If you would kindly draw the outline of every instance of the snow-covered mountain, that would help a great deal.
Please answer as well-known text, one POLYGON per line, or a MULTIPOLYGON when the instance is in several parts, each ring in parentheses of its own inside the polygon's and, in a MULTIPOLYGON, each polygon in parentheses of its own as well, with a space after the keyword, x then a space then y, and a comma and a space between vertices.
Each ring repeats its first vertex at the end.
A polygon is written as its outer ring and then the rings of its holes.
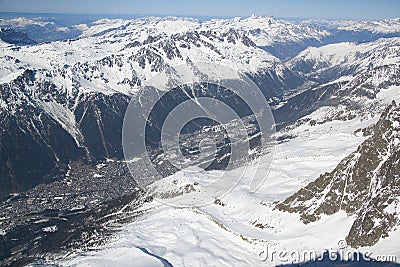
MULTIPOLYGON (((400 100, 400 37, 393 37, 359 43, 343 42, 325 45, 335 40, 337 31, 364 32, 376 28, 371 36, 380 33, 397 35, 398 20, 366 23, 360 21, 359 26, 343 23, 328 26, 305 22, 298 23, 267 17, 252 16, 248 18, 223 19, 204 21, 188 18, 167 17, 163 18, 149 17, 133 19, 102 19, 75 27, 79 34, 72 39, 25 46, 20 46, 0 41, 0 194, 6 199, 0 206, 0 259, 6 264, 24 264, 40 257, 56 264, 94 266, 105 262, 119 266, 132 264, 161 265, 211 265, 217 263, 224 265, 277 265, 283 262, 266 262, 259 259, 265 248, 321 251, 329 247, 337 248, 339 239, 345 239, 353 247, 370 246, 374 253, 400 254, 397 247, 390 246, 391 240, 398 240, 398 177, 396 172, 398 163, 398 106, 390 102, 400 100), (124 115, 130 100, 143 101, 141 87, 157 75, 173 74, 181 67, 196 73, 203 62, 231 67, 245 74, 256 83, 271 106, 278 128, 275 158, 271 165, 258 166, 251 162, 246 166, 227 171, 231 177, 238 177, 243 167, 268 173, 268 178, 255 194, 248 192, 252 177, 244 176, 228 196, 216 198, 210 206, 176 209, 154 201, 155 197, 176 201, 203 198, 205 184, 220 174, 220 170, 189 169, 176 172, 142 191, 134 180, 148 176, 139 158, 131 161, 138 173, 129 173, 122 149, 122 127, 124 115), (309 202, 298 192, 308 192, 309 202), (328 196, 342 200, 332 204, 328 196), (304 218, 313 218, 312 222, 303 225, 304 218), (276 209, 276 202, 279 208, 296 212, 290 213, 276 209)), ((33 22, 21 18, 11 22, 22 28, 35 24, 37 28, 50 26, 38 19, 33 22)), ((162 86, 173 84, 179 77, 165 75, 162 86)))
MULTIPOLYGON (((137 77, 139 84, 153 75, 173 65, 186 64, 187 59, 193 62, 204 62, 211 61, 216 63, 228 65, 247 73, 257 74, 263 71, 267 72, 272 68, 281 76, 289 72, 276 57, 270 55, 257 48, 255 44, 242 30, 233 28, 203 27, 198 22, 191 19, 169 18, 148 18, 133 20, 111 20, 105 19, 95 22, 93 26, 83 32, 82 37, 76 40, 43 44, 33 47, 21 48, 17 52, 3 44, 4 55, 14 56, 20 62, 16 64, 10 64, 10 60, 5 62, 3 56, 3 69, 9 68, 9 73, 21 67, 26 68, 51 70, 55 69, 59 71, 70 66, 73 72, 80 76, 85 76, 81 73, 87 69, 92 73, 87 73, 85 78, 95 79, 107 89, 129 93, 131 88, 135 85, 131 80, 132 76, 137 77), (105 74, 102 78, 96 76, 96 70, 105 74), (129 78, 125 82, 123 78, 129 78)), ((277 82, 282 78, 276 77, 277 82)), ((5 72, 2 77, 8 76, 5 72)))
POLYGON ((273 17, 258 16, 254 15, 247 18, 238 18, 222 20, 217 19, 206 22, 201 25, 207 28, 216 29, 220 28, 225 29, 241 29, 254 41, 257 46, 270 46, 279 44, 300 43, 304 43, 308 41, 320 41, 331 34, 328 31, 320 29, 319 27, 315 27, 304 24, 298 24, 284 20, 277 19, 273 17))
POLYGON ((327 106, 331 107, 329 114, 324 120, 341 119, 350 119, 365 113, 380 114, 388 103, 379 98, 379 93, 392 86, 400 86, 399 71, 398 38, 388 38, 365 44, 354 44, 342 43, 307 49, 286 63, 289 68, 296 69, 309 79, 309 83, 300 90, 296 90, 284 97, 273 102, 275 121, 283 126, 288 122, 292 123, 322 107, 327 106), (336 55, 332 47, 352 46, 354 50, 340 50, 336 55), (311 50, 318 51, 315 56, 310 54, 311 50), (377 48, 369 50, 368 46, 377 48), (324 54, 320 51, 329 51, 324 54))
POLYGON ((3 124, 8 131, 2 134, 3 147, 2 152, 2 162, 13 162, 2 169, 3 193, 23 189, 47 180, 41 178, 49 175, 54 178, 54 173, 65 173, 68 161, 83 156, 89 160, 97 160, 103 158, 122 158, 121 137, 120 133, 124 113, 130 98, 148 80, 156 74, 174 72, 174 66, 184 65, 193 70, 200 61, 229 66, 249 75, 257 84, 267 98, 283 93, 286 89, 292 89, 303 83, 303 78, 290 70, 277 58, 260 49, 240 30, 195 30, 197 22, 189 19, 167 18, 168 19, 150 18, 140 20, 127 21, 123 20, 101 20, 85 32, 84 37, 74 40, 19 47, 2 43, 1 67, 1 111, 3 124), (51 134, 59 131, 67 140, 71 151, 67 153, 57 150, 53 144, 55 137, 51 134), (28 167, 20 168, 23 163, 18 157, 25 147, 31 147, 31 153, 25 153, 28 158, 38 158, 41 163, 28 167), (44 118, 58 130, 45 130, 44 118), (29 133, 24 142, 19 138, 29 133))
POLYGON ((190 30, 198 23, 192 20, 172 18, 168 19, 149 18, 144 20, 125 21, 121 20, 101 20, 84 33, 84 37, 74 40, 41 44, 36 46, 16 47, 1 42, 2 50, 2 88, 1 111, 5 127, 17 131, 6 133, 8 137, 2 138, 3 146, 3 161, 15 162, 3 170, 4 192, 23 189, 40 181, 55 170, 65 172, 66 161, 84 155, 90 159, 122 157, 121 136, 110 133, 110 129, 121 128, 124 111, 131 96, 149 79, 158 73, 173 71, 175 65, 184 65, 194 68, 197 62, 210 62, 230 66, 248 74, 260 87, 266 97, 272 97, 290 88, 294 88, 303 82, 302 78, 288 69, 280 60, 258 48, 243 32, 231 29, 218 31, 206 30, 190 30), (51 145, 53 136, 41 133, 39 138, 30 138, 43 131, 48 132, 41 128, 50 123, 74 142, 68 147, 74 147, 71 153, 61 154, 51 145), (41 166, 37 175, 31 176, 21 167, 21 173, 13 172, 20 167, 21 161, 9 155, 15 148, 14 143, 21 144, 21 149, 32 146, 32 153, 24 154, 29 158, 35 159, 32 166, 41 166), (19 140, 19 131, 29 132, 28 141, 19 140), (15 124, 20 127, 12 127, 11 120, 16 120, 15 124), (28 111, 27 107, 32 107, 36 112, 28 111), (50 122, 43 122, 45 115, 50 122), (45 147, 44 151, 36 146, 45 147), (31 182, 18 182, 27 180, 31 182), (43 152, 46 156, 40 156, 43 152))
MULTIPOLYGON (((27 17, 22 14, 15 16, 7 16, 7 14, 2 14, 4 18, 0 18, 0 27, 5 28, 11 28, 17 31, 22 32, 28 35, 30 39, 34 40, 36 42, 45 42, 68 39, 69 38, 74 38, 80 35, 82 31, 87 28, 86 24, 82 25, 83 24, 68 25, 70 24, 64 22, 54 14, 54 15, 47 18, 39 16, 40 15, 27 17)), ((49 14, 44 14, 42 15, 49 16, 49 14)))
POLYGON ((342 210, 348 214, 356 217, 354 223, 346 237, 347 243, 354 247, 375 245, 381 238, 385 237, 399 225, 399 217, 400 211, 399 202, 400 198, 399 191, 399 175, 398 171, 400 164, 399 140, 400 110, 399 106, 394 102, 386 109, 377 123, 372 127, 365 129, 364 134, 371 136, 360 145, 357 150, 342 160, 336 168, 331 172, 323 174, 314 181, 277 205, 279 209, 291 212, 299 212, 303 221, 307 223, 320 219, 322 214, 332 215, 342 210))
POLYGON ((319 25, 325 28, 335 29, 339 31, 356 32, 369 32, 375 34, 392 34, 400 32, 400 18, 395 18, 393 19, 388 19, 376 21, 368 21, 346 20, 306 20, 301 23, 312 25, 319 25))
POLYGON ((385 65, 395 64, 399 63, 399 53, 400 38, 384 38, 373 42, 359 44, 353 43, 342 43, 332 44, 320 47, 309 47, 287 62, 287 66, 291 69, 296 70, 317 81, 327 81, 344 76, 353 75, 385 65))
POLYGON ((295 55, 308 46, 318 46, 322 44, 324 39, 329 37, 331 34, 330 32, 322 29, 318 26, 299 23, 295 23, 284 20, 277 19, 273 17, 257 16, 254 15, 248 18, 237 18, 225 20, 213 20, 201 24, 207 28, 216 29, 238 29, 245 32, 246 35, 258 46, 262 48, 266 51, 282 59, 286 59, 295 55))

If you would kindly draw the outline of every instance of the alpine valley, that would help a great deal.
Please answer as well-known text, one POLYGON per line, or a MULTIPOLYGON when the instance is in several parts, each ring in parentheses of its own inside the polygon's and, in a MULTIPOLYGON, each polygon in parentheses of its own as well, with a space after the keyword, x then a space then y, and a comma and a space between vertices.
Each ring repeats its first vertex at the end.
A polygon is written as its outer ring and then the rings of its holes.
MULTIPOLYGON (((130 18, 71 16, 37 16, 0 13, 0 162, 0 266, 269 266, 301 264, 315 266, 363 264, 362 266, 398 266, 400 261, 400 58, 400 18, 377 21, 335 21, 315 20, 293 21, 261 16, 207 20, 178 17, 142 17, 130 18), (224 172, 235 178, 243 168, 268 177, 255 193, 249 191, 252 177, 245 175, 230 192, 209 205, 178 208, 164 204, 154 198, 176 201, 203 197, 205 183, 223 171, 218 169, 191 168, 173 172, 143 188, 136 181, 151 178, 141 158, 135 158, 128 169, 122 144, 124 116, 130 102, 144 106, 143 88, 154 76, 175 74, 181 66, 194 71, 203 63, 228 66, 244 74, 257 85, 271 108, 275 122, 273 162, 260 166, 253 162, 224 172), (330 249, 369 257, 360 262, 352 258, 345 262, 328 260, 314 262, 310 259, 288 257, 291 252, 325 252, 330 249), (284 250, 286 256, 276 256, 284 250)), ((201 138, 191 132, 186 135, 186 144, 196 143, 201 138)), ((162 152, 154 152, 160 166, 166 160, 162 152)), ((269 157, 261 151, 256 158, 269 157)), ((210 125, 202 125, 202 129, 211 130, 210 125)), ((155 116, 163 116, 163 108, 155 116)), ((222 97, 232 97, 224 91, 222 97)))

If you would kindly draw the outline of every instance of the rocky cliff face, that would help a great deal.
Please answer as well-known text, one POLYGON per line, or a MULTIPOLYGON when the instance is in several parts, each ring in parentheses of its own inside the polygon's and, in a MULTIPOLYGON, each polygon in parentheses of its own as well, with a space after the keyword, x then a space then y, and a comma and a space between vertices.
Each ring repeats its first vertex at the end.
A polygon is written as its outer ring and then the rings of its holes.
POLYGON ((0 120, 2 127, 0 134, 0 181, 1 185, 0 194, 3 195, 8 193, 21 191, 40 183, 48 183, 64 177, 68 169, 68 163, 80 159, 90 161, 105 158, 122 158, 121 133, 124 113, 129 101, 129 96, 118 94, 107 96, 100 93, 94 93, 72 96, 57 88, 53 83, 39 79, 32 70, 28 70, 9 83, 0 85, 0 93, 2 106, 0 110, 0 120), (68 102, 73 102, 74 106, 68 106, 68 102))
POLYGON ((76 159, 84 153, 77 145, 67 131, 53 118, 44 112, 42 108, 34 102, 26 92, 28 86, 34 81, 35 77, 34 72, 27 71, 11 83, 1 85, 0 93, 3 103, 8 103, 6 110, 4 107, 0 110, 0 120, 2 127, 0 134, 0 183, 1 185, 0 194, 4 194, 22 190, 39 183, 51 182, 62 176, 66 172, 68 161, 76 159), (16 97, 18 97, 14 103, 11 101, 16 97))
POLYGON ((277 205, 280 210, 299 213, 303 222, 308 223, 319 219, 322 214, 330 215, 342 210, 348 214, 355 216, 355 221, 346 239, 351 246, 355 247, 373 245, 381 238, 387 236, 390 231, 399 224, 400 204, 400 177, 398 171, 400 167, 400 106, 393 102, 384 112, 379 120, 372 129, 372 135, 357 148, 357 150, 344 159, 340 163, 332 172, 323 174, 314 181, 277 205))
POLYGON ((284 100, 285 104, 279 106, 273 111, 275 119, 279 128, 294 122, 322 107, 327 106, 335 107, 335 111, 328 120, 339 119, 344 120, 351 119, 358 115, 365 114, 371 112, 376 114, 380 114, 384 108, 377 100, 378 93, 389 88, 391 86, 400 86, 400 66, 397 64, 390 64, 377 67, 360 73, 347 80, 339 80, 320 85, 315 85, 310 89, 297 94, 284 100))

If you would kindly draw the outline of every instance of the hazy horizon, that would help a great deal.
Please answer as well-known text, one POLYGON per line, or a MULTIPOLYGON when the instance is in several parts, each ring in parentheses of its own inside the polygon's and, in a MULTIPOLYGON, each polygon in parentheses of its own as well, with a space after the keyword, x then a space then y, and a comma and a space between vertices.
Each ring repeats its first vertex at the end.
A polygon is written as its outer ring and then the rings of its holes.
POLYGON ((384 0, 380 1, 366 0, 345 0, 329 1, 305 0, 301 1, 295 0, 265 1, 253 0, 244 1, 226 0, 214 1, 209 0, 197 1, 188 1, 174 0, 166 2, 159 0, 148 0, 144 2, 124 0, 115 2, 98 0, 89 0, 85 1, 71 0, 67 2, 56 0, 0 0, 0 13, 20 13, 43 14, 78 15, 138 16, 166 16, 220 18, 245 17, 251 16, 252 14, 270 16, 278 18, 297 19, 316 19, 339 20, 343 19, 362 20, 376 20, 396 18, 400 16, 400 0, 384 0))
POLYGON ((9 19, 19 17, 35 18, 39 18, 51 15, 54 16, 82 16, 104 18, 114 18, 129 19, 147 17, 168 17, 187 18, 191 18, 203 20, 214 19, 230 19, 239 17, 240 18, 247 18, 252 16, 271 17, 278 19, 287 20, 299 21, 304 20, 324 20, 331 21, 340 20, 369 21, 391 19, 399 19, 400 15, 396 17, 380 18, 332 18, 310 17, 285 17, 277 16, 270 14, 258 14, 256 13, 248 15, 239 16, 221 16, 199 15, 181 14, 183 15, 177 14, 141 14, 107 13, 68 13, 46 12, 6 12, 0 11, 0 19, 9 19))

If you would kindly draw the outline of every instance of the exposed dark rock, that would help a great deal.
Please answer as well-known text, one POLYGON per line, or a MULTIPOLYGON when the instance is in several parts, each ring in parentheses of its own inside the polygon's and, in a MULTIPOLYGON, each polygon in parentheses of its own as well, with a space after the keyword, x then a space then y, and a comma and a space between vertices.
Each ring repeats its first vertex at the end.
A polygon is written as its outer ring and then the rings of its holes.
POLYGON ((385 111, 373 129, 372 136, 362 143, 357 150, 341 161, 337 167, 330 173, 325 173, 290 197, 277 204, 277 208, 284 211, 300 213, 301 219, 306 223, 312 222, 319 219, 322 213, 330 215, 342 210, 351 215, 356 215, 356 219, 346 239, 351 246, 355 247, 373 245, 381 238, 385 238, 392 229, 399 224, 399 217, 398 210, 400 191, 400 177, 398 172, 400 165, 399 131, 400 127, 400 106, 393 103, 385 111))
POLYGON ((0 28, 0 39, 5 42, 12 44, 19 45, 33 45, 37 43, 34 40, 30 39, 27 34, 10 28, 0 28))
POLYGON ((125 111, 129 103, 129 97, 119 94, 115 94, 108 96, 97 93, 95 94, 83 95, 76 107, 74 114, 79 128, 83 136, 85 145, 89 150, 91 158, 97 160, 103 158, 123 158, 122 143, 122 127, 125 111))
POLYGON ((122 158, 122 123, 126 108, 129 102, 129 96, 118 94, 107 96, 101 93, 91 94, 72 94, 67 96, 66 92, 47 80, 35 79, 35 72, 27 69, 24 73, 8 84, 0 85, 0 98, 8 105, 0 110, 0 119, 2 127, 0 133, 0 195, 22 191, 41 183, 48 183, 64 177, 68 163, 79 159, 92 160, 98 160, 104 158, 122 158), (46 102, 59 105, 59 108, 74 114, 76 122, 74 126, 79 132, 79 136, 75 136, 59 122, 56 117, 43 107, 46 102))
POLYGON ((51 182, 61 177, 65 174, 68 162, 76 159, 84 155, 82 148, 79 148, 70 134, 53 118, 43 111, 40 105, 36 105, 31 101, 31 97, 27 92, 29 85, 33 83, 34 79, 34 72, 27 70, 19 77, 11 83, 0 85, 0 95, 1 99, 8 103, 8 110, 0 110, 0 119, 2 127, 0 134, 0 195, 23 190, 33 186, 39 183, 46 183, 51 182))

